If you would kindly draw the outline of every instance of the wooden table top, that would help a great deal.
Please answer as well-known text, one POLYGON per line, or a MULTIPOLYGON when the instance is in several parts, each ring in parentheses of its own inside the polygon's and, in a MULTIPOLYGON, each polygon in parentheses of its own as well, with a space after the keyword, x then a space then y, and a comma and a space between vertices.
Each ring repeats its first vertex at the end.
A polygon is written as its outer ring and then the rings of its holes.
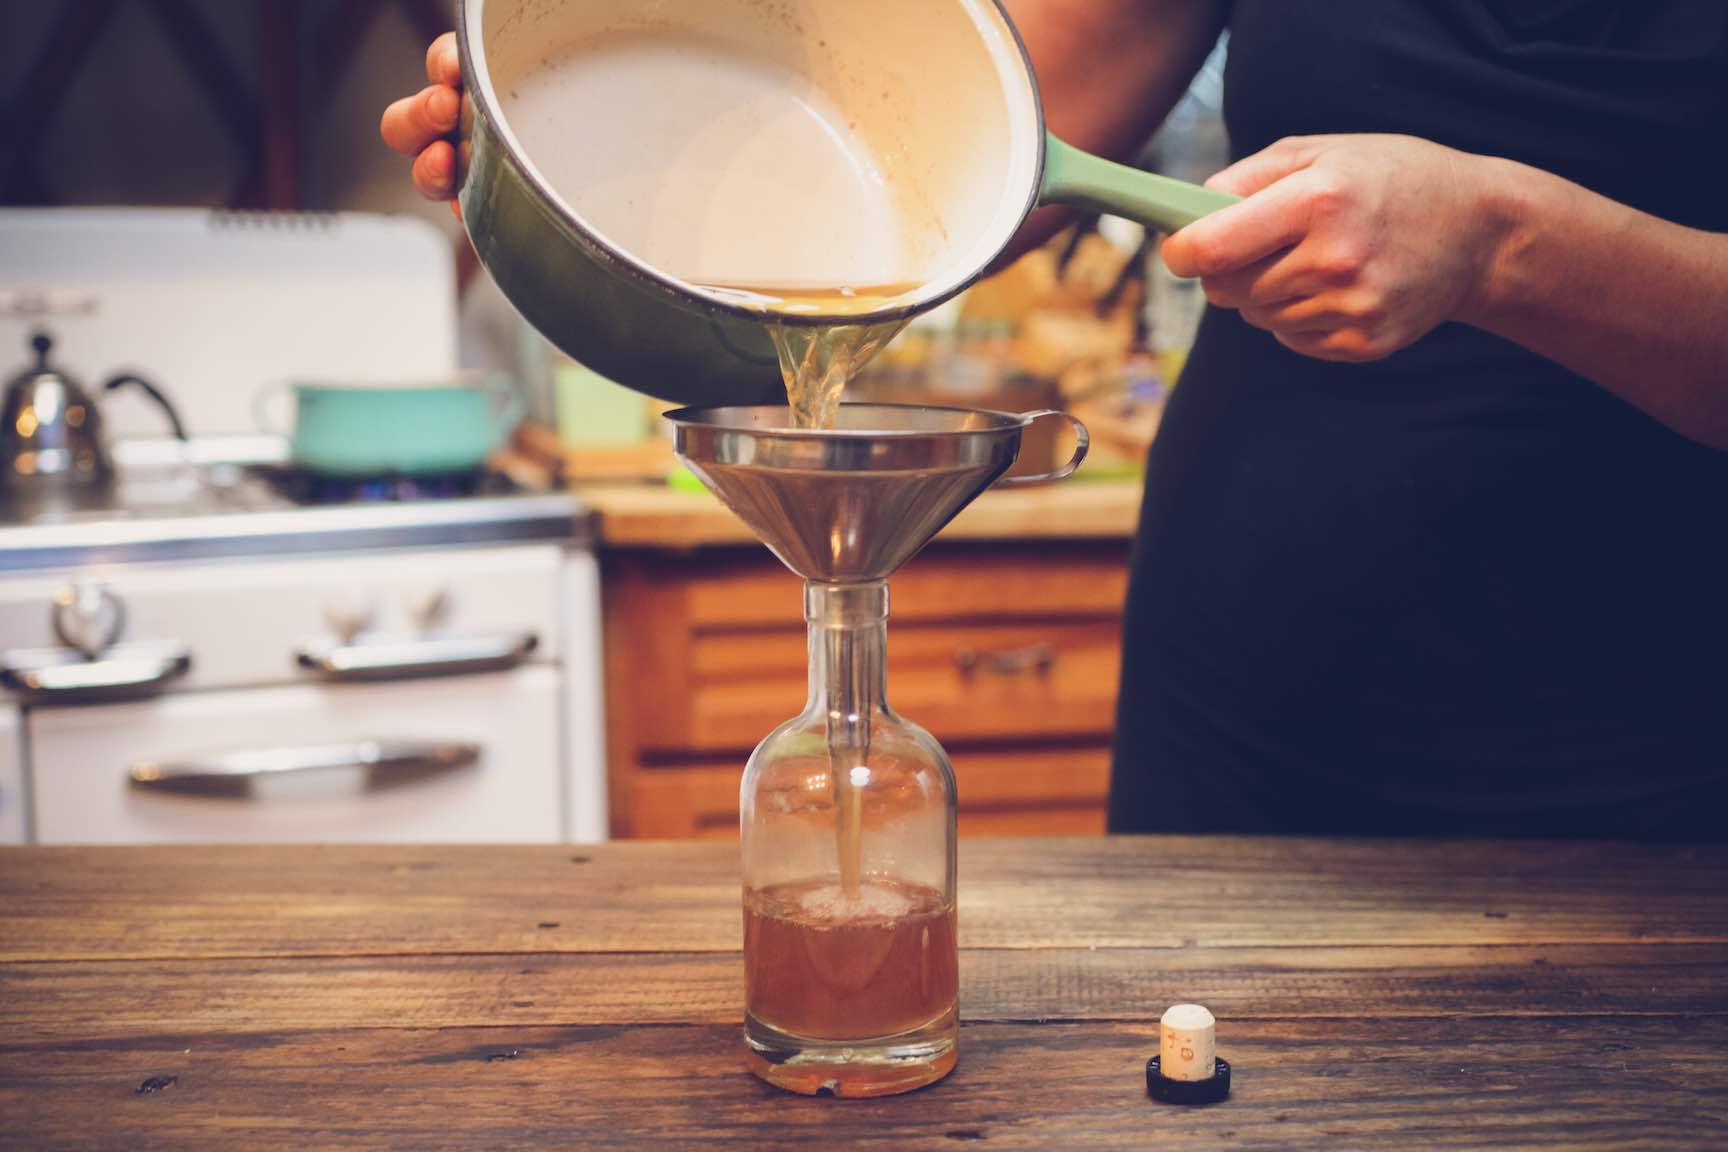
POLYGON ((789 1097, 755 1081, 740 1066, 740 919, 733 848, 724 846, 0 849, 0 1145, 9 1148, 768 1148, 801 1144, 903 1148, 1707 1148, 1728 1142, 1728 848, 1167 838, 964 842, 961 849, 962 1035, 959 1069, 946 1081, 908 1096, 859 1102, 789 1097), (1235 1067, 1232 1098, 1207 1109, 1180 1109, 1148 1100, 1142 1074, 1165 1006, 1191 999, 1219 1016, 1219 1050, 1235 1067))

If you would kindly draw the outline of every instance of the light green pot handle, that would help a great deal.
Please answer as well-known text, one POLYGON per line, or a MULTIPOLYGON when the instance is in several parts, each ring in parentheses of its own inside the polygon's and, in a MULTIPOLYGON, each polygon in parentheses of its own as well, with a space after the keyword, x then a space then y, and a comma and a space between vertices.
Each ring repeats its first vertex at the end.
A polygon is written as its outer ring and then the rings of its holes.
POLYGON ((1053 134, 1047 134, 1042 203, 1066 205, 1123 217, 1166 232, 1175 232, 1207 214, 1238 202, 1241 198, 1109 161, 1068 145, 1053 134))

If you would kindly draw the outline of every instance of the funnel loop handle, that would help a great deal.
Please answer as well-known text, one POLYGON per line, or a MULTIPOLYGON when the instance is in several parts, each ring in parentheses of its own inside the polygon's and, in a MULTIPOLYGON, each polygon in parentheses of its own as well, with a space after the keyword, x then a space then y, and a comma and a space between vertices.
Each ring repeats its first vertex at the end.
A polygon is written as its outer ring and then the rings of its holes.
POLYGON ((1067 478, 1077 470, 1088 454, 1090 443, 1089 432, 1083 423, 1068 413, 1056 410, 1040 410, 1021 415, 1022 429, 1040 420, 1050 418, 1065 420, 1073 427, 1076 441, 1073 454, 1065 464, 1051 472, 1036 474, 1004 477, 996 482, 996 487, 1018 487, 1049 483, 1067 478))

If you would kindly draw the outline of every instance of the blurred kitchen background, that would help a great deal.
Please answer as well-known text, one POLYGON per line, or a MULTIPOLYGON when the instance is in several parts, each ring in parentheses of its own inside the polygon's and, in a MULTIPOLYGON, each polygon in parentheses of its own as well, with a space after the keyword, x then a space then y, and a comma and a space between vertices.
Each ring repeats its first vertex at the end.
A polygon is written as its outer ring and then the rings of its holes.
MULTIPOLYGON (((600 379, 538 339, 491 285, 446 206, 422 202, 376 132, 383 106, 423 84, 425 46, 454 23, 446 0, 0 0, 0 375, 8 379, 0 543, 0 841, 531 840, 735 834, 737 777, 752 744, 802 702, 805 661, 797 582, 676 467, 658 405, 600 379), (405 419, 330 395, 332 384, 437 392, 405 419), (430 456, 351 467, 403 435, 430 456)), ((1111 219, 1088 221, 911 327, 853 387, 852 397, 1018 410, 1066 406, 1090 425, 1096 453, 1072 486, 986 496, 897 580, 890 680, 898 706, 940 735, 958 766, 963 833, 1101 833, 1125 580, 1144 452, 1181 366, 1203 300, 1159 268, 1154 237, 1111 219)), ((1143 163, 1198 181, 1225 165, 1220 45, 1143 163)), ((1024 468, 1043 471, 1068 446, 1029 439, 1024 468)))

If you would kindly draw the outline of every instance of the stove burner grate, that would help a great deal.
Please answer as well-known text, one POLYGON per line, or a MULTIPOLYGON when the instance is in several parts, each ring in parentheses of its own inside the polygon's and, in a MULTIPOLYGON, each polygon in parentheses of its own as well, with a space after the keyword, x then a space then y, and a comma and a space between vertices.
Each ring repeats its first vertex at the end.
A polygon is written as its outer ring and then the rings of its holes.
POLYGON ((445 474, 423 475, 337 476, 316 473, 288 466, 265 470, 265 476, 274 489, 287 499, 302 505, 324 505, 409 502, 505 495, 518 491, 518 487, 502 474, 487 469, 445 474))

